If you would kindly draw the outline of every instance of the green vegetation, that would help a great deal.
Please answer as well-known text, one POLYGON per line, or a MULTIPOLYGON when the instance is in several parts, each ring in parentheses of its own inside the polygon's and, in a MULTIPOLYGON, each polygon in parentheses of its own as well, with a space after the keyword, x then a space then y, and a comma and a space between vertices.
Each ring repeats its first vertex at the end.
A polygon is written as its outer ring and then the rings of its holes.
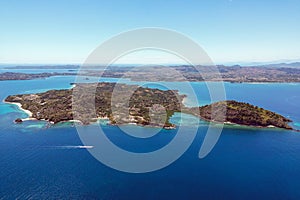
POLYGON ((292 129, 288 124, 291 120, 273 112, 245 103, 233 101, 223 101, 200 107, 189 108, 184 106, 182 102, 184 95, 179 95, 177 90, 163 90, 140 87, 136 85, 132 85, 109 83, 88 83, 76 84, 75 88, 67 90, 51 90, 43 93, 18 95, 8 96, 5 101, 12 102, 21 103, 23 108, 32 112, 34 118, 47 120, 56 123, 63 121, 76 119, 84 124, 88 124, 94 121, 98 118, 108 118, 111 124, 121 124, 134 123, 140 125, 158 126, 166 128, 174 128, 175 126, 169 122, 170 117, 176 112, 183 112, 195 115, 205 120, 220 123, 232 123, 249 126, 264 127, 272 126, 287 129, 292 129), (75 93, 77 98, 73 98, 75 93))
POLYGON ((98 118, 109 118, 111 124, 135 123, 140 125, 163 126, 166 128, 174 128, 173 124, 169 123, 169 118, 176 112, 180 111, 183 106, 182 101, 185 96, 183 95, 178 95, 178 91, 153 89, 140 87, 136 85, 132 85, 118 84, 116 88, 114 83, 98 83, 97 85, 93 84, 77 84, 76 89, 64 90, 51 90, 43 93, 8 96, 5 101, 21 103, 24 109, 29 110, 33 113, 32 117, 40 120, 44 119, 56 123, 69 120, 78 119, 84 124, 88 124, 98 118), (78 98, 72 99, 73 92, 76 92, 78 98), (126 101, 127 95, 129 99, 126 101), (96 94, 94 96, 90 94, 96 94), (73 116, 75 113, 76 117, 73 116))
POLYGON ((221 123, 228 122, 243 125, 261 127, 265 127, 272 126, 280 128, 289 129, 293 129, 287 124, 292 121, 280 115, 275 113, 256 106, 254 106, 248 103, 237 102, 232 100, 230 101, 223 101, 204 106, 199 108, 199 110, 195 108, 191 108, 189 111, 190 113, 201 117, 202 119, 210 121, 221 122, 221 123), (214 112, 211 111, 214 110, 214 112))

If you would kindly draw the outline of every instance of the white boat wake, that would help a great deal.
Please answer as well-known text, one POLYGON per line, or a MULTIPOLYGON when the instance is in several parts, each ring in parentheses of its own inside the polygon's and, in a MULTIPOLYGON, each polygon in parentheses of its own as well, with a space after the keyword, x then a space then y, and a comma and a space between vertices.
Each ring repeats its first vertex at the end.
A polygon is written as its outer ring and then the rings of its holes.
POLYGON ((58 149, 91 149, 95 146, 87 146, 79 145, 75 146, 67 145, 65 146, 53 146, 53 148, 58 149))

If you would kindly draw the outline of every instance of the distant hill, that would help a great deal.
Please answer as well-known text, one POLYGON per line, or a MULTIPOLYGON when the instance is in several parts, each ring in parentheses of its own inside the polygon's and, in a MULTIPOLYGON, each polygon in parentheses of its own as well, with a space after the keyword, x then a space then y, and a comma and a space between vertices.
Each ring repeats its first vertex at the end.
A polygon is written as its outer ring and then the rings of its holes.
POLYGON ((4 67, 4 69, 78 69, 81 67, 78 65, 17 65, 19 66, 14 66, 4 67))
POLYGON ((282 68, 300 68, 300 62, 294 62, 292 63, 283 63, 273 64, 261 65, 261 67, 267 67, 282 68))

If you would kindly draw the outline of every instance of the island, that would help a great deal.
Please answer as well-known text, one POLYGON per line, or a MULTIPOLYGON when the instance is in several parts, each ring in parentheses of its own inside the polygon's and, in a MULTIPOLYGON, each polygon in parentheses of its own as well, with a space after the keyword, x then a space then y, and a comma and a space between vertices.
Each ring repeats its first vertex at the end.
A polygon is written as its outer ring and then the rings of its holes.
MULTIPOLYGON (((293 128, 288 124, 291 120, 274 112, 246 103, 234 101, 222 101, 199 107, 187 107, 183 104, 183 100, 187 96, 179 94, 177 90, 164 90, 142 87, 135 85, 120 84, 104 82, 98 83, 85 83, 75 84, 72 89, 50 90, 42 93, 32 94, 21 94, 8 96, 4 101, 8 103, 13 103, 30 112, 30 119, 45 120, 55 124, 61 122, 68 121, 76 119, 78 123, 86 125, 96 121, 100 118, 108 119, 110 124, 114 125, 123 124, 135 124, 145 126, 158 126, 167 129, 171 129, 176 128, 174 124, 170 123, 169 118, 176 112, 182 112, 196 116, 204 120, 219 123, 230 123, 249 126, 260 127, 274 127, 291 130, 293 128), (124 101, 132 90, 133 92, 128 101, 124 101), (77 92, 79 98, 73 98, 74 92, 77 92), (93 93, 91 88, 95 88, 94 95, 88 95, 93 93), (90 102, 94 101, 94 105, 87 106, 90 102)), ((16 119, 16 123, 21 123, 23 119, 16 119)))
POLYGON ((3 72, 5 73, 0 73, 0 81, 15 80, 29 80, 34 79, 47 78, 53 76, 63 76, 78 75, 75 73, 60 73, 56 72, 50 73, 46 72, 42 73, 28 73, 10 72, 3 72))
POLYGON ((173 114, 175 112, 180 111, 183 106, 182 102, 186 95, 179 95, 177 90, 163 90, 146 88, 135 85, 118 84, 119 91, 117 96, 112 100, 113 92, 116 92, 115 83, 108 83, 102 82, 100 83, 83 83, 74 85, 80 97, 75 105, 72 102, 72 97, 74 88, 61 90, 51 90, 46 92, 34 94, 25 94, 8 96, 5 100, 5 102, 16 103, 22 107, 22 109, 29 110, 33 115, 29 117, 41 120, 46 120, 50 122, 56 123, 64 121, 74 120, 74 110, 76 110, 78 115, 76 118, 83 124, 88 124, 100 118, 105 118, 109 119, 111 124, 121 124, 134 123, 139 125, 162 126, 167 129, 176 127, 173 124, 169 123, 169 119, 173 114), (124 99, 130 91, 134 91, 128 102, 128 106, 125 105, 124 99), (89 101, 89 98, 93 98, 91 88, 96 88, 96 93, 93 100, 89 101), (94 99, 95 105, 87 106, 88 102, 93 102, 94 99), (94 108, 96 108, 96 112, 92 112, 94 108), (117 102, 114 104, 110 103, 113 101, 117 102), (76 105, 77 109, 72 109, 76 105))

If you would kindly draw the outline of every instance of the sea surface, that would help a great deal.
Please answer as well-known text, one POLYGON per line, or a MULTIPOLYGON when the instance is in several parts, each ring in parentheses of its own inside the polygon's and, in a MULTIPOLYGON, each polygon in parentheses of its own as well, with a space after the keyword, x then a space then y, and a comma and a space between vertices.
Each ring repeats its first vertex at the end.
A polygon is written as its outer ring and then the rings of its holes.
MULTIPOLYGON (((263 129, 229 125, 224 128, 220 138, 213 150, 203 160, 197 157, 208 126, 208 123, 193 124, 193 117, 186 115, 182 119, 176 113, 171 120, 178 124, 181 120, 188 122, 186 126, 198 126, 198 132, 195 139, 189 149, 176 161, 167 167, 160 170, 148 173, 134 174, 117 171, 106 166, 97 160, 85 149, 79 147, 83 145, 74 127, 69 123, 59 124, 47 129, 45 121, 27 121, 22 124, 16 124, 12 121, 18 117, 25 118, 26 114, 13 105, 1 102, 10 94, 33 93, 54 89, 65 89, 71 87, 70 83, 76 81, 74 76, 59 76, 42 79, 19 81, 0 81, 0 199, 225 199, 300 199, 300 133, 276 129, 263 129)), ((231 99, 250 103, 279 113, 293 120, 292 126, 300 129, 300 83, 273 84, 225 83, 227 99, 231 99)), ((149 152, 162 148, 172 140, 177 130, 163 130, 152 137, 143 139, 135 138, 123 133, 120 128, 102 123, 102 127, 111 141, 122 148, 134 152, 149 152)), ((206 104, 211 100, 205 83, 191 83, 199 102, 195 102, 188 98, 185 103, 190 106, 206 104)), ((183 83, 168 83, 172 89, 178 89, 180 93, 189 95, 183 83)), ((128 125, 127 129, 138 130, 147 134, 153 129, 128 125)), ((153 83, 149 87, 165 89, 164 87, 153 83)), ((115 82, 119 80, 106 78, 101 81, 115 82)), ((96 78, 86 80, 83 76, 82 80, 93 82, 96 78)), ((126 79, 124 83, 137 84, 126 79)))

